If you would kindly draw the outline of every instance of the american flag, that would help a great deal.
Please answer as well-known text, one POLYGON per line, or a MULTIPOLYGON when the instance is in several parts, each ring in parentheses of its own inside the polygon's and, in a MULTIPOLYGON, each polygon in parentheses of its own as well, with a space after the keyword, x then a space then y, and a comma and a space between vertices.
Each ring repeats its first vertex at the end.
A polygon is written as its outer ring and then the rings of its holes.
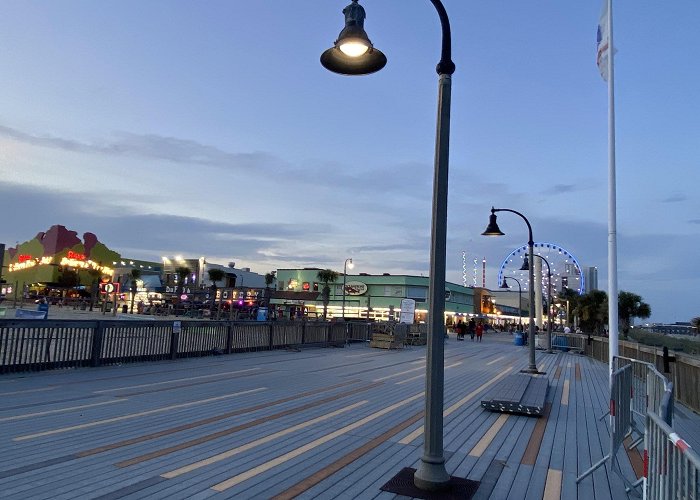
POLYGON ((597 59, 596 61, 602 78, 606 81, 608 80, 608 69, 609 47, 609 17, 608 4, 607 0, 604 0, 604 3, 597 30, 597 59))

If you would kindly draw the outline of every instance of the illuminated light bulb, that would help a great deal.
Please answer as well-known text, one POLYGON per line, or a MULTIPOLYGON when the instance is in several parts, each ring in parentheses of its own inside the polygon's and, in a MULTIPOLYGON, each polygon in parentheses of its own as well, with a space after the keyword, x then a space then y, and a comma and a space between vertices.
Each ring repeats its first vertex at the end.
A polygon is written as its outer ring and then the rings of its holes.
POLYGON ((367 44, 357 41, 350 41, 340 44, 339 48, 344 54, 350 57, 358 57, 363 55, 369 50, 369 46, 367 44))

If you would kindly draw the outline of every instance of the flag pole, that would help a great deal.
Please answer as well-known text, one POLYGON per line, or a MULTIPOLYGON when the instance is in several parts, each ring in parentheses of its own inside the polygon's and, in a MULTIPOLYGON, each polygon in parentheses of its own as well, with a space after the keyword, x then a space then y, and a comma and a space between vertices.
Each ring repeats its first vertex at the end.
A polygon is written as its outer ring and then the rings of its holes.
POLYGON ((608 159, 609 163, 608 194, 608 286, 609 296, 608 300, 609 358, 610 377, 612 377, 614 357, 618 355, 618 341, 619 337, 618 326, 618 295, 617 262, 616 194, 615 137, 614 75, 614 57, 615 51, 613 41, 613 21, 612 0, 606 0, 608 13, 608 58, 607 62, 608 78, 608 159))

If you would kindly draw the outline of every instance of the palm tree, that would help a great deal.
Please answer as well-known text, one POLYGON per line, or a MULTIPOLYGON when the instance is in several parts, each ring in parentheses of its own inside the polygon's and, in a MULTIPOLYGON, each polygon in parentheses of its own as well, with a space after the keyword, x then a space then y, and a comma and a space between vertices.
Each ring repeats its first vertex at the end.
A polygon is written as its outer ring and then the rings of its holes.
POLYGON ((568 303, 567 316, 567 326, 571 326, 571 317, 575 317, 576 315, 578 303, 581 297, 581 295, 576 291, 570 288, 564 287, 557 295, 557 300, 568 303))
POLYGON ((327 308, 330 301, 330 290, 329 283, 334 282, 338 279, 339 273, 334 271, 330 269, 327 269, 318 271, 317 277, 324 285, 322 289, 322 298, 324 309, 323 315, 324 319, 327 317, 327 308))
MULTIPOLYGON (((209 279, 213 282, 211 288, 211 296, 212 300, 211 303, 212 309, 216 300, 217 282, 222 280, 225 276, 225 272, 221 269, 216 268, 212 268, 207 271, 209 279)), ((219 311, 221 308, 221 300, 219 300, 219 311)))
POLYGON ((130 271, 131 291, 131 304, 130 313, 133 314, 134 303, 137 287, 137 281, 141 276, 141 270, 135 268, 130 271))
POLYGON ((635 317, 643 319, 648 318, 651 314, 651 310, 649 305, 643 301, 641 296, 630 292, 620 291, 618 297, 618 317, 622 327, 623 335, 626 338, 630 328, 631 323, 631 319, 635 317))
POLYGON ((276 271, 272 271, 265 274, 264 278, 266 287, 265 288, 265 297, 267 306, 269 307, 271 295, 271 289, 270 285, 272 285, 276 279, 276 271))
POLYGON ((598 290, 594 290, 580 297, 576 310, 581 319, 582 328, 586 331, 601 334, 603 326, 607 320, 608 311, 607 300, 608 300, 606 292, 598 290))
POLYGON ((695 330, 695 335, 698 335, 700 332, 700 317, 695 317, 690 320, 692 326, 695 330))
POLYGON ((102 273, 97 269, 90 267, 87 272, 91 278, 90 304, 89 310, 93 311, 96 296, 99 292, 99 280, 102 275, 102 273))

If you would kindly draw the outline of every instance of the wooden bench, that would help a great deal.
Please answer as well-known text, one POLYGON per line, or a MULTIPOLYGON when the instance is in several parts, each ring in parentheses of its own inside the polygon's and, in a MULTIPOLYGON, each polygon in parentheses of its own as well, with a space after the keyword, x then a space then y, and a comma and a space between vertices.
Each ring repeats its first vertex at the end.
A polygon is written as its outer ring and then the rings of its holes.
POLYGON ((493 411, 541 416, 544 411, 545 402, 549 384, 547 378, 523 374, 514 374, 506 377, 493 388, 481 401, 482 407, 493 411))

